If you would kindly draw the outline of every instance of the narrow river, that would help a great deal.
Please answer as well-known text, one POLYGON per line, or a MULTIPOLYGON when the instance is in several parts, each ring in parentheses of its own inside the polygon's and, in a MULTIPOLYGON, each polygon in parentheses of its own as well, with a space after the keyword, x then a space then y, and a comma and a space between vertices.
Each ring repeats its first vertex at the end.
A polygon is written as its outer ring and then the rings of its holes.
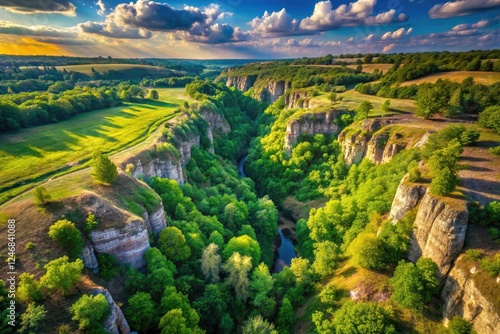
MULTIPOLYGON (((276 255, 272 270, 275 273, 279 272, 286 266, 290 266, 292 259, 296 257, 296 254, 294 249, 292 240, 286 237, 282 230, 283 229, 278 225, 278 231, 280 239, 279 246, 277 250, 277 257, 276 255)), ((247 177, 244 170, 244 166, 247 156, 243 156, 238 162, 238 167, 239 173, 241 177, 247 177)))

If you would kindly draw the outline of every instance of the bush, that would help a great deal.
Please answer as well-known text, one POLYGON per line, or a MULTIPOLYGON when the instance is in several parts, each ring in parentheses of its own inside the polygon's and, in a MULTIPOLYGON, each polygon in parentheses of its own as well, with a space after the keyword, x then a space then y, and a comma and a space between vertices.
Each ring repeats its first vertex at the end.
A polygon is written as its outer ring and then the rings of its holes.
POLYGON ((496 254, 496 255, 484 258, 480 263, 481 268, 486 271, 492 276, 496 276, 500 275, 500 254, 496 254))
POLYGON ((390 314, 382 307, 375 303, 368 303, 362 302, 358 303, 348 302, 338 309, 334 314, 332 323, 335 329, 335 334, 354 333, 364 333, 368 334, 383 333, 388 334, 397 333, 395 328, 391 321, 390 314))
POLYGON ((494 155, 500 155, 500 146, 495 146, 497 147, 493 147, 488 149, 489 153, 493 154, 494 155))
POLYGON ((51 261, 44 266, 46 273, 40 280, 41 285, 51 291, 60 290, 64 296, 81 278, 83 267, 83 262, 80 258, 73 262, 69 262, 67 255, 51 261))
POLYGON ((479 114, 479 118, 478 121, 481 126, 495 130, 498 134, 500 131, 500 106, 493 106, 486 108, 484 111, 479 114))
POLYGON ((419 181, 421 177, 421 173, 419 168, 417 166, 409 170, 409 181, 412 182, 417 182, 419 181))
POLYGON ((469 322, 459 316, 454 316, 452 320, 449 322, 448 329, 449 329, 451 334, 469 334, 473 333, 472 327, 472 323, 469 322))
POLYGON ((103 253, 97 255, 97 258, 99 266, 99 276, 108 281, 112 279, 114 277, 119 273, 119 266, 118 262, 114 256, 110 254, 103 253))
POLYGON ((465 252, 465 255, 468 261, 476 261, 481 259, 483 255, 480 250, 476 249, 470 249, 465 252))
POLYGON ((49 228, 49 235, 52 240, 56 242, 68 252, 70 259, 74 259, 80 257, 82 253, 83 249, 83 240, 79 231, 72 222, 65 219, 58 221, 49 228))
POLYGON ((470 128, 461 134, 459 140, 462 145, 466 146, 471 145, 477 142, 480 136, 480 134, 478 130, 473 128, 470 128))
POLYGON ((41 186, 35 188, 33 193, 34 197, 34 201, 36 205, 40 206, 44 206, 45 205, 50 201, 51 197, 48 193, 45 187, 41 186))

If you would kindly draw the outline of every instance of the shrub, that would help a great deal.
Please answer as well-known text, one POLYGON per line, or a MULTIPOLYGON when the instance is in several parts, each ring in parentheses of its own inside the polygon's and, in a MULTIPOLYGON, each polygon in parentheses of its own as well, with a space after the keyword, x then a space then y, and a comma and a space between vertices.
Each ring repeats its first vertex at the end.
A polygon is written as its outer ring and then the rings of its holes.
POLYGON ((80 258, 73 262, 69 262, 67 255, 54 260, 52 260, 43 267, 46 271, 45 275, 40 279, 41 285, 51 291, 60 290, 64 296, 74 285, 74 284, 80 280, 83 267, 83 262, 80 258))
POLYGON ((472 327, 472 323, 469 322, 459 316, 454 316, 452 320, 449 323, 448 327, 450 331, 451 334, 469 334, 473 333, 472 327))
POLYGON ((493 154, 494 155, 500 155, 500 146, 495 146, 497 147, 493 147, 488 149, 489 153, 493 154))
POLYGON ((485 258, 481 260, 480 265, 482 269, 486 271, 492 276, 496 276, 500 275, 500 254, 496 254, 496 255, 488 257, 485 258))
POLYGON ((421 172, 417 165, 416 167, 410 169, 409 174, 409 181, 412 182, 417 182, 419 181, 421 177, 421 172))
POLYGON ((461 134, 459 140, 462 145, 466 146, 471 145, 477 142, 480 136, 480 134, 478 130, 473 128, 469 128, 461 134))
POLYGON ((33 193, 34 197, 34 201, 36 205, 40 206, 44 206, 45 205, 50 201, 51 197, 48 193, 45 187, 41 186, 35 188, 33 193))
POLYGON ((104 253, 97 255, 97 258, 99 266, 99 276, 108 281, 112 279, 114 277, 119 273, 119 265, 116 259, 113 255, 104 253))
POLYGON ((73 259, 77 258, 82 255, 83 247, 83 240, 79 231, 72 222, 65 219, 58 221, 49 228, 49 235, 51 239, 57 243, 67 251, 70 258, 73 259))
POLYGON ((383 333, 388 334, 397 333, 391 320, 390 315, 384 308, 376 303, 366 303, 362 302, 358 303, 348 302, 335 312, 332 323, 334 326, 336 334, 351 333, 383 333))
POLYGON ((89 232, 93 230, 97 227, 99 223, 96 219, 94 214, 90 213, 89 213, 87 217, 84 229, 87 232, 89 232))
POLYGON ((33 303, 28 305, 28 306, 25 312, 21 316, 21 324, 23 326, 19 329, 21 333, 28 331, 30 333, 36 333, 38 328, 40 324, 45 318, 47 312, 43 305, 37 306, 33 303))
POLYGON ((17 298, 23 303, 27 303, 42 300, 44 296, 40 286, 40 283, 36 280, 34 275, 27 273, 22 273, 19 277, 19 284, 17 294, 17 298))
POLYGON ((470 249, 465 252, 465 257, 466 255, 467 260, 472 261, 476 261, 482 258, 482 254, 480 250, 476 249, 470 249))
POLYGON ((33 250, 35 248, 35 244, 30 241, 26 244, 25 249, 28 250, 33 250))

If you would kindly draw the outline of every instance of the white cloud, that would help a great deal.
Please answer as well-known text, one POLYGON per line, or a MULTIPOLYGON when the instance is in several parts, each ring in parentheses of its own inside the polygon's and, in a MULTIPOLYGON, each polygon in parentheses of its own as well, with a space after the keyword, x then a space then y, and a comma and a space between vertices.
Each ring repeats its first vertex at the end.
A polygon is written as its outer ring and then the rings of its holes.
POLYGON ((500 7, 500 0, 458 0, 434 5, 428 12, 430 18, 447 18, 451 17, 468 15, 476 13, 480 11, 491 9, 495 8, 500 7))
POLYGON ((265 36, 274 35, 288 35, 292 34, 297 30, 299 25, 299 21, 293 18, 287 13, 285 8, 278 12, 272 12, 270 15, 266 10, 261 18, 257 17, 248 23, 252 28, 254 33, 259 33, 265 36))
POLYGON ((410 34, 413 30, 414 29, 410 28, 405 32, 405 28, 404 27, 392 32, 388 32, 382 35, 381 39, 383 40, 390 39, 398 39, 406 35, 410 34))
POLYGON ((105 15, 106 10, 106 6, 103 1, 104 0, 98 0, 96 3, 96 4, 98 7, 99 8, 97 12, 98 14, 98 15, 102 16, 105 15))
POLYGON ((300 29, 307 31, 325 31, 335 29, 344 26, 352 26, 377 25, 405 21, 409 18, 407 15, 402 13, 397 15, 394 9, 372 16, 377 0, 358 0, 347 5, 343 4, 334 9, 330 0, 316 3, 314 10, 311 16, 303 19, 300 23, 300 29))
POLYGON ((383 54, 384 53, 386 53, 392 50, 396 45, 395 43, 392 43, 387 45, 382 49, 383 54))

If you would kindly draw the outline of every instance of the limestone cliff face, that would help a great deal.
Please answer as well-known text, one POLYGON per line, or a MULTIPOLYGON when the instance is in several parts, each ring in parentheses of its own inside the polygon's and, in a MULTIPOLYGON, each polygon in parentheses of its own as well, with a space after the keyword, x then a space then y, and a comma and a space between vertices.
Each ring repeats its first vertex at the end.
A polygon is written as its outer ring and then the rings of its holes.
POLYGON ((440 279, 442 279, 448 272, 452 263, 456 258, 463 247, 467 228, 468 212, 465 201, 453 200, 461 203, 449 204, 445 199, 436 197, 427 190, 420 203, 413 227, 413 233, 410 242, 410 246, 408 256, 409 260, 415 262, 421 257, 431 258, 438 265, 439 269, 440 279))
POLYGON ((237 77, 233 76, 229 76, 227 77, 226 86, 231 87, 235 87, 239 89, 240 91, 245 92, 251 88, 254 84, 256 80, 257 76, 255 75, 251 75, 253 76, 241 76, 237 77))
POLYGON ((120 307, 116 303, 112 297, 108 290, 102 287, 96 287, 90 291, 92 295, 96 295, 100 294, 104 295, 107 301, 109 306, 110 312, 109 316, 105 320, 103 328, 107 333, 112 334, 130 334, 130 328, 126 319, 120 307))
POLYGON ((370 141, 370 136, 367 132, 355 133, 350 133, 346 131, 342 131, 338 137, 339 143, 342 149, 344 159, 347 164, 356 164, 360 162, 366 155, 369 139, 370 141))
MULTIPOLYGON (((474 328, 478 334, 490 334, 497 333, 500 326, 500 312, 496 310, 492 300, 480 290, 476 278, 477 276, 487 274, 479 272, 476 267, 468 268, 467 266, 459 265, 464 259, 464 255, 461 255, 446 279, 444 287, 441 293, 441 299, 444 301, 443 314, 445 321, 451 320, 454 316, 458 315, 473 323, 474 328)), ((497 279, 496 285, 496 289, 500 289, 500 284, 497 279)), ((487 277, 486 279, 494 280, 494 278, 487 277)))
POLYGON ((408 174, 403 177, 397 189, 391 208, 389 216, 389 220, 391 220, 395 223, 404 217, 406 213, 416 207, 419 202, 425 194, 427 189, 425 186, 414 184, 408 182, 409 175, 408 174))
POLYGON ((164 160, 157 158, 147 161, 143 166, 142 160, 137 160, 135 167, 132 174, 135 178, 139 178, 141 176, 151 177, 155 176, 175 180, 180 184, 184 184, 186 179, 183 171, 182 166, 179 162, 180 161, 164 160))
POLYGON ((284 99, 285 105, 290 108, 309 108, 310 104, 309 105, 309 100, 311 96, 310 92, 304 92, 294 91, 289 94, 285 94, 284 99))
POLYGON ((286 150, 289 154, 295 144, 296 146, 298 137, 303 134, 315 135, 316 134, 337 134, 340 128, 333 122, 337 116, 337 112, 333 111, 326 112, 302 115, 299 119, 293 120, 288 123, 285 135, 285 152, 286 150))
POLYGON ((94 249, 91 243, 90 242, 86 242, 84 246, 82 254, 82 258, 84 265, 84 267, 91 270, 95 273, 99 272, 98 271, 98 264, 94 249))
POLYGON ((230 126, 224 116, 215 112, 207 110, 202 109, 200 112, 201 116, 206 120, 208 124, 210 129, 215 132, 219 132, 225 134, 229 133, 231 130, 230 126))
POLYGON ((148 233, 147 224, 143 219, 117 207, 98 196, 92 193, 88 193, 76 199, 78 206, 86 212, 93 213, 97 220, 101 222, 99 228, 90 232, 90 238, 94 251, 98 253, 106 253, 114 255, 120 263, 129 264, 137 268, 144 266, 143 255, 150 246, 148 233))
POLYGON ((279 81, 270 81, 266 83, 266 84, 257 99, 262 102, 273 103, 277 101, 280 96, 284 95, 286 90, 291 89, 291 82, 279 81))
POLYGON ((162 202, 160 202, 160 207, 149 215, 146 211, 144 214, 144 219, 146 222, 148 230, 153 233, 158 233, 164 229, 167 225, 167 221, 164 208, 162 202))

